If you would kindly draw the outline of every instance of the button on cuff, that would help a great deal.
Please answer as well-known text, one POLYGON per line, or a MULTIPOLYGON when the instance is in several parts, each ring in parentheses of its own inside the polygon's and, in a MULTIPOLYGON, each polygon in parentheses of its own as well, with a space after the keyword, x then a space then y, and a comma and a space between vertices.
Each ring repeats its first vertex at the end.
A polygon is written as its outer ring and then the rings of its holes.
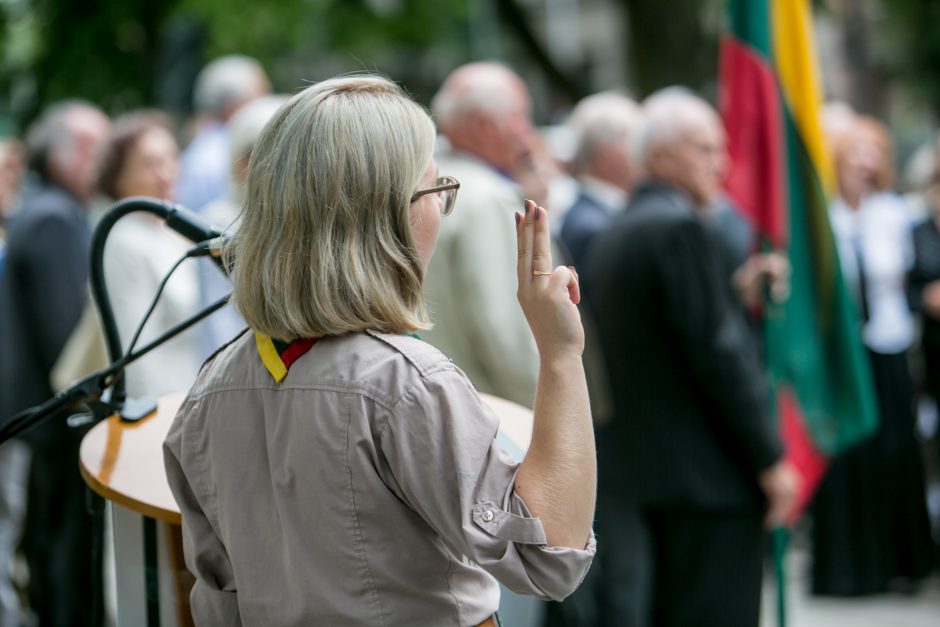
POLYGON ((547 541, 541 521, 537 518, 524 517, 506 511, 491 502, 483 502, 473 506, 472 519, 476 525, 490 534, 501 539, 516 543, 527 544, 547 545, 547 541))

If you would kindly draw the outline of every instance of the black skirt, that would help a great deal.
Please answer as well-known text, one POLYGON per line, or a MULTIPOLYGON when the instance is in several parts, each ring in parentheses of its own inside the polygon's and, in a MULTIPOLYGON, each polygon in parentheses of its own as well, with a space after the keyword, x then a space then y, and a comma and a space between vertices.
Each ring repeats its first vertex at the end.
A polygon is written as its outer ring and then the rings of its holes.
POLYGON ((926 504, 924 471, 920 447, 915 435, 912 383, 904 353, 888 355, 869 352, 880 413, 880 425, 874 435, 834 459, 813 503, 813 593, 818 595, 851 596, 874 594, 887 591, 894 582, 910 585, 928 576, 932 569, 934 553, 926 504))

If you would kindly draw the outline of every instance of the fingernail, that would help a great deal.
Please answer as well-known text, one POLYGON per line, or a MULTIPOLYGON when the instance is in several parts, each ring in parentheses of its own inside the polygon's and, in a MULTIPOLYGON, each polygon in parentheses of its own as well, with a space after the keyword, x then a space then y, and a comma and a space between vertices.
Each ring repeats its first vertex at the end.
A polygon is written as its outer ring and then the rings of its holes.
POLYGON ((536 207, 535 210, 535 220, 538 221, 541 213, 541 209, 538 207, 536 207))
POLYGON ((525 215, 528 215, 529 210, 530 206, 530 202, 527 198, 524 201, 524 211, 525 215))
POLYGON ((521 219, 520 214, 516 213, 514 213, 514 216, 517 227, 521 222, 521 219))

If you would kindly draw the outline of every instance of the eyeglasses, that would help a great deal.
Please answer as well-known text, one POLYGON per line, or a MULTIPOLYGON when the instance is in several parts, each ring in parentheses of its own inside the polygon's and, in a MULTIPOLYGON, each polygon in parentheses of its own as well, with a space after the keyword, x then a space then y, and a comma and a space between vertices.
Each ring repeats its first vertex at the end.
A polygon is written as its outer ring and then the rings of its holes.
POLYGON ((453 210, 457 194, 460 184, 456 179, 450 176, 444 176, 437 179, 434 187, 416 191, 411 198, 411 203, 413 203, 422 196, 427 194, 436 193, 442 202, 442 207, 441 212, 443 216, 449 215, 453 210))

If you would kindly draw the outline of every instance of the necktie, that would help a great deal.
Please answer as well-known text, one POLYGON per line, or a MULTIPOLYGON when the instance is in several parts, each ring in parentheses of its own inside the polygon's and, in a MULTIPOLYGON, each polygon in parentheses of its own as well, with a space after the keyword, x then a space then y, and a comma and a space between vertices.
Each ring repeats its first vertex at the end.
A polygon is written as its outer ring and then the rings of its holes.
POLYGON ((861 317, 863 322, 867 322, 870 318, 869 305, 869 298, 867 284, 867 274, 861 237, 857 234, 852 241, 853 252, 855 256, 857 273, 858 293, 858 297, 861 317))

